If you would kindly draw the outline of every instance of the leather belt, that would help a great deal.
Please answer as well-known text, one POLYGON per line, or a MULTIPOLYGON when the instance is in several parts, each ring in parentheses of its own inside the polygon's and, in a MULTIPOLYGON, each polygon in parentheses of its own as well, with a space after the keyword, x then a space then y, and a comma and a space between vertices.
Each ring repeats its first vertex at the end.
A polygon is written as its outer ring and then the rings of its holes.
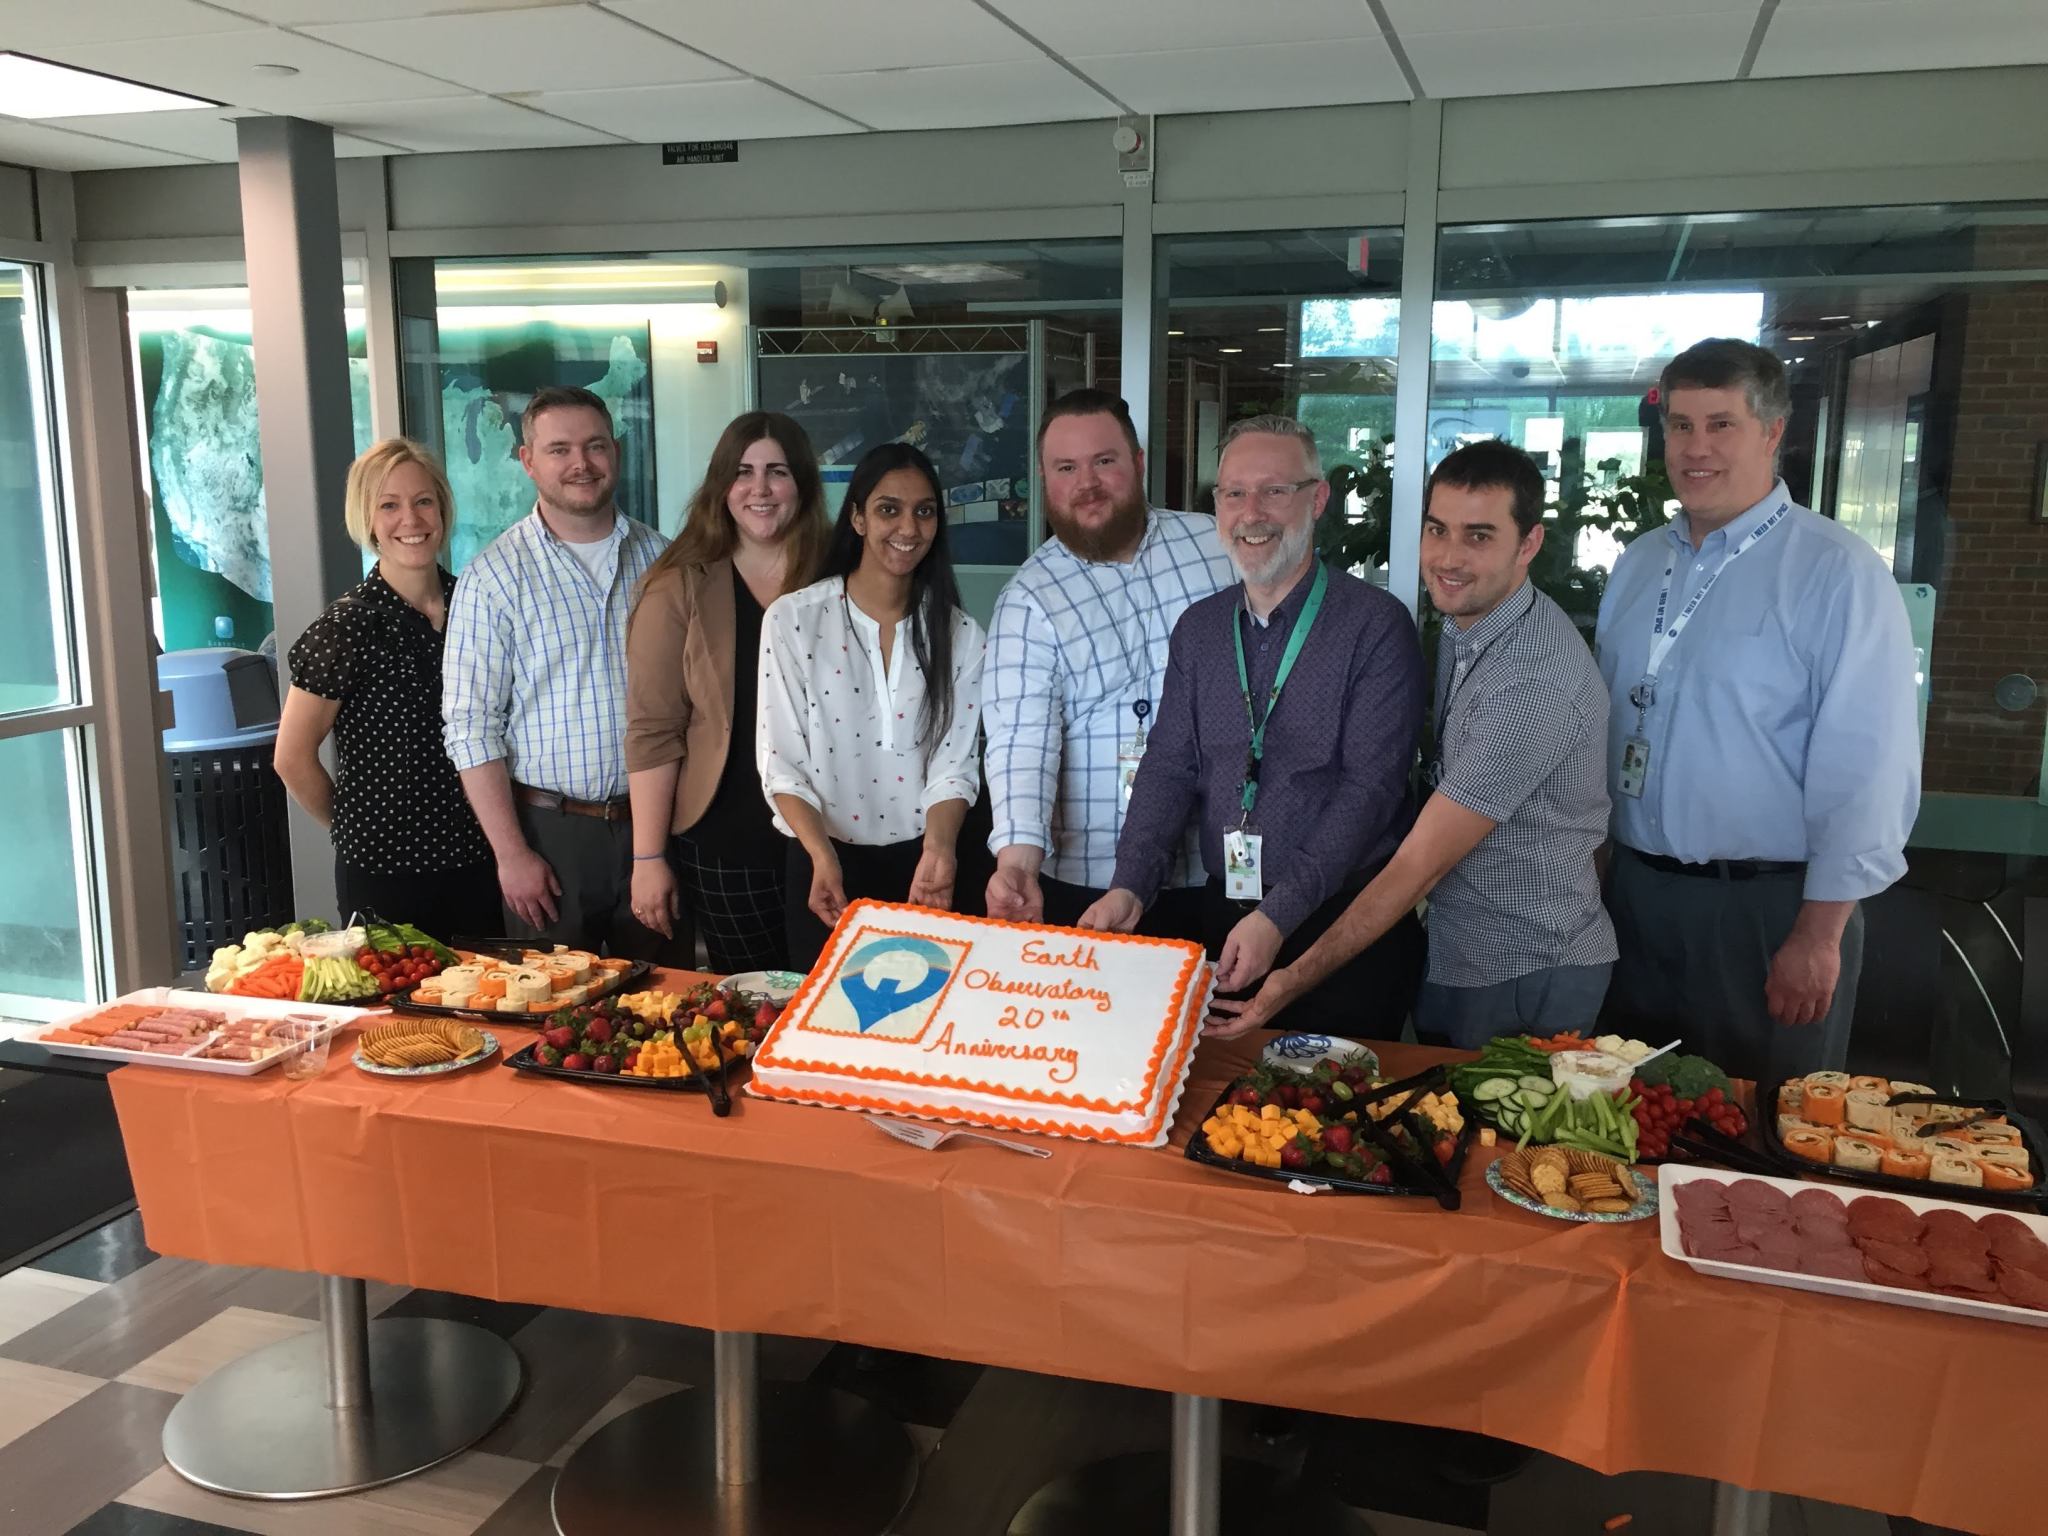
POLYGON ((533 807, 599 819, 609 822, 628 822, 631 816, 630 797, 620 796, 604 801, 586 801, 514 782, 513 787, 514 795, 521 802, 533 807))
POLYGON ((1744 880, 1765 876, 1800 874, 1806 870, 1804 861, 1736 860, 1719 859, 1692 864, 1666 856, 1647 853, 1619 844, 1622 850, 1647 867, 1663 873, 1711 879, 1744 880))

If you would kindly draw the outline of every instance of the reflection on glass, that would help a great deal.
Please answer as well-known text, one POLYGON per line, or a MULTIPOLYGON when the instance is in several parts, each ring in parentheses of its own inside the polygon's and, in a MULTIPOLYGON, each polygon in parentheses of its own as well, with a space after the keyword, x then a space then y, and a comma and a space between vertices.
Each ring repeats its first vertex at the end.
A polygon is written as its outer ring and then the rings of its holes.
POLYGON ((1545 469, 1552 506, 1536 577, 1590 635, 1607 574, 1622 547, 1664 522, 1671 503, 1653 385, 1673 353, 1710 334, 1758 341, 1785 360, 1794 396, 1780 466, 1793 498, 1856 531, 1892 566, 1927 661, 1925 786, 1928 792, 2038 797, 2048 708, 2036 695, 2015 708, 1999 702, 1997 682, 2013 673, 2048 681, 2048 570, 2029 492, 2048 436, 2048 280, 2048 208, 1905 208, 1472 226, 1445 230, 1440 238, 1427 454, 1431 465, 1462 442, 1498 435, 1527 449, 1545 469))
MULTIPOLYGON (((228 645, 255 650, 272 630, 271 569, 256 396, 256 368, 247 288, 134 290, 130 292, 129 316, 143 437, 141 457, 151 490, 159 635, 166 650, 228 645)), ((345 308, 354 442, 358 453, 370 443, 369 380, 360 289, 349 288, 345 308)))
POLYGON ((65 641, 67 602, 55 487, 39 297, 34 272, 18 265, 0 262, 0 568, 8 573, 12 600, 0 607, 0 715, 73 702, 72 668, 65 641))
POLYGON ((0 883, 0 1013, 7 995, 83 1002, 87 994, 86 944, 81 919, 81 808, 78 797, 77 732, 54 731, 0 741, 0 783, 8 787, 0 802, 0 845, 8 850, 8 878, 0 883))
POLYGON ((1343 565, 1384 582, 1388 548, 1402 238, 1398 230, 1329 230, 1172 235, 1158 241, 1166 395, 1155 403, 1153 482, 1165 505, 1210 512, 1220 440, 1233 422, 1268 412, 1292 416, 1312 430, 1334 495, 1318 533, 1323 552, 1343 565))

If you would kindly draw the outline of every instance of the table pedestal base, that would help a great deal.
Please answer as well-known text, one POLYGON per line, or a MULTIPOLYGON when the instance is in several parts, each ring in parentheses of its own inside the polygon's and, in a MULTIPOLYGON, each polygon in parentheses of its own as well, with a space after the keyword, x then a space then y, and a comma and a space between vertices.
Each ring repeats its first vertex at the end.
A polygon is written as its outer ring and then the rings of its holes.
POLYGON ((919 1464, 915 1446, 901 1425, 869 1403, 849 1393, 799 1383, 761 1383, 758 1431, 751 1482, 721 1482, 717 1457, 721 1430, 715 1389, 688 1388, 624 1414, 600 1430, 572 1455, 556 1482, 551 1509, 560 1536, 882 1536, 905 1506, 915 1486, 919 1464))
POLYGON ((475 1443, 502 1419, 518 1393, 522 1372, 517 1355, 501 1338, 473 1325, 434 1319, 387 1319, 368 1325, 366 1345, 369 1393, 356 1408, 330 1408, 328 1339, 317 1332, 265 1347, 218 1370, 185 1394, 166 1422, 163 1437, 164 1460, 188 1481, 215 1492, 266 1501, 321 1498, 389 1483, 441 1462, 475 1443))
MULTIPOLYGON (((1117 1456, 1090 1464, 1043 1485, 1011 1519, 1007 1536, 1160 1536, 1179 1529, 1170 1524, 1171 1457, 1164 1450, 1117 1456)), ((1216 1528, 1224 1531, 1283 1530, 1298 1536, 1373 1536, 1371 1525, 1358 1512, 1323 1490, 1294 1485, 1286 1474, 1259 1463, 1233 1458, 1222 1462, 1216 1528)))

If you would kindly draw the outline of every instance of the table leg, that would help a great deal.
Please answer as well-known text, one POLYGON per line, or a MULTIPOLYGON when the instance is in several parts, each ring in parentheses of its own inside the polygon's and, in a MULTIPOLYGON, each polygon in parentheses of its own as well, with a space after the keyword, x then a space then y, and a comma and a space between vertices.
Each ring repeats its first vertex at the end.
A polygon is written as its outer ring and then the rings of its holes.
POLYGON ((364 1282, 324 1276, 320 1283, 321 1327, 308 1334, 260 1349, 218 1370, 185 1394, 164 1424, 163 1447, 166 1462, 189 1481, 216 1492, 255 1499, 288 1500, 326 1497, 392 1482, 437 1464, 472 1445, 502 1419, 519 1392, 523 1368, 509 1344, 484 1329, 454 1321, 412 1318, 368 1320, 364 1282))
POLYGON ((1276 1467, 1221 1455, 1221 1402, 1215 1398, 1178 1394, 1173 1397, 1169 1451, 1148 1451, 1112 1457, 1084 1465, 1041 1486, 1011 1519, 1007 1536, 1132 1536, 1164 1529, 1172 1536, 1217 1536, 1221 1530, 1283 1529, 1313 1532, 1318 1536, 1373 1536, 1367 1520, 1326 1490, 1306 1487, 1276 1467))
POLYGON ((553 1522, 560 1536, 869 1536, 885 1532, 910 1499, 919 1469, 915 1447, 901 1425, 864 1400, 846 1392, 796 1383, 761 1383, 757 1334, 721 1333, 713 1335, 713 1385, 682 1390, 619 1416, 590 1437, 563 1466, 552 1495, 553 1522))
POLYGON ((1713 1489, 1711 1536, 1768 1536, 1771 1523, 1771 1494, 1767 1491, 1750 1490, 1727 1482, 1716 1482, 1713 1489))

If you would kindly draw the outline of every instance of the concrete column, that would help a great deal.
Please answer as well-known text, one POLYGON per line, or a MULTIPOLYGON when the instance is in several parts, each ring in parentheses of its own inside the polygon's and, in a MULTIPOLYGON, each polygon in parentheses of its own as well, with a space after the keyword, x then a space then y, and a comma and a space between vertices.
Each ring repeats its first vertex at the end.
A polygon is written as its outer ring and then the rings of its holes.
POLYGON ((1410 106, 1401 303, 1399 317, 1395 449, 1390 516, 1389 590, 1414 613, 1420 611, 1419 554, 1423 491, 1427 477, 1426 445, 1431 377, 1431 341, 1437 241, 1437 214, 1443 103, 1438 99, 1421 99, 1410 106))
MULTIPOLYGON (((237 121, 244 248, 249 285, 277 641, 280 656, 331 601, 360 579, 361 560, 342 522, 345 482, 353 448, 337 191, 332 129, 294 118, 248 117, 237 121)), ((304 916, 334 911, 333 849, 327 832, 294 806, 290 825, 296 908, 304 916)))

